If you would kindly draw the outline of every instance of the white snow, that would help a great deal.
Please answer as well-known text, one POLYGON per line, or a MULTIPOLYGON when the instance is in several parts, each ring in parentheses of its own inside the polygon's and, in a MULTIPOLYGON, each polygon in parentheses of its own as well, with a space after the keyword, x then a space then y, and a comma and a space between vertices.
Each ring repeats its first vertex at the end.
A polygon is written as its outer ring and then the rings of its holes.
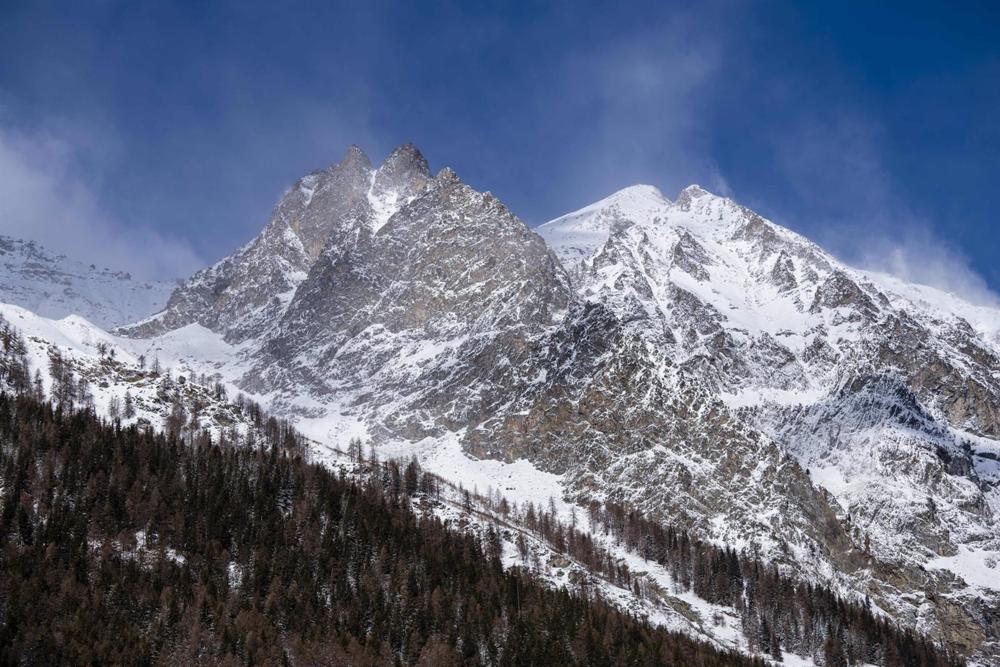
POLYGON ((970 586, 1000 591, 1000 551, 973 550, 963 546, 959 546, 959 553, 953 556, 939 556, 928 561, 927 567, 931 569, 941 569, 950 571, 963 579, 970 586))

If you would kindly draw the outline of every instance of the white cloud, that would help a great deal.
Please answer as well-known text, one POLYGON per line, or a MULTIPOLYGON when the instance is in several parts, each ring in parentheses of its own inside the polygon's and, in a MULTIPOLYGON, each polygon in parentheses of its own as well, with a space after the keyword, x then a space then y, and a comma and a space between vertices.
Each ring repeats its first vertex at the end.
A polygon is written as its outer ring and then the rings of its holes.
POLYGON ((188 243, 139 224, 128 224, 107 215, 91 185, 97 178, 88 178, 74 145, 59 136, 40 134, 27 134, 0 126, 0 233, 20 238, 36 240, 50 249, 89 263, 128 271, 140 278, 173 278, 187 275, 205 264, 188 243))

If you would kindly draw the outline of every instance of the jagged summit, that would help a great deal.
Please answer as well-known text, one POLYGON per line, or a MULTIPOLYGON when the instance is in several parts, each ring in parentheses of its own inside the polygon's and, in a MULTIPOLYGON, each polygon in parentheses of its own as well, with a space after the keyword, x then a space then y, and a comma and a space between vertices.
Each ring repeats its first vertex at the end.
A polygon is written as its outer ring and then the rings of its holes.
POLYGON ((690 184, 682 189, 679 193, 675 201, 679 200, 684 197, 697 198, 704 196, 718 196, 697 184, 690 184))
POLYGON ((675 203, 683 209, 687 210, 693 201, 706 197, 718 197, 697 184, 691 184, 681 190, 678 194, 675 203))
POLYGON ((431 174, 427 160, 419 150, 411 143, 405 143, 395 148, 385 159, 379 169, 380 172, 409 176, 421 176, 425 178, 430 178, 431 174))
POLYGON ((343 169, 350 168, 354 168, 368 170, 372 168, 371 160, 365 151, 357 145, 351 144, 348 148, 340 162, 335 165, 331 166, 331 170, 337 166, 343 169))
POLYGON ((304 176, 281 197, 263 231, 251 242, 217 264, 194 275, 172 294, 166 309, 152 318, 121 330, 132 336, 156 335, 196 322, 236 343, 260 337, 270 328, 275 326, 319 259, 333 256, 379 234, 399 212, 422 201, 441 210, 432 211, 450 221, 447 212, 481 196, 493 220, 515 217, 489 202, 496 201, 461 184, 454 172, 446 168, 433 178, 427 160, 413 144, 407 142, 394 149, 376 169, 360 146, 350 145, 340 163, 304 176), (449 187, 455 191, 446 198, 435 191, 449 187))
POLYGON ((374 211, 373 227, 375 231, 381 228, 396 211, 427 188, 432 178, 427 160, 413 144, 406 143, 393 150, 386 158, 378 169, 372 173, 368 199, 374 211))
POLYGON ((451 167, 443 167, 434 178, 437 180, 445 183, 450 182, 459 182, 460 180, 457 173, 451 167))
POLYGON ((364 149, 355 144, 350 145, 339 162, 333 163, 326 168, 311 172, 309 176, 315 176, 327 173, 347 172, 364 173, 373 179, 377 176, 388 185, 398 182, 404 182, 417 178, 430 179, 432 177, 427 160, 414 144, 407 142, 396 147, 388 154, 379 166, 375 167, 371 159, 364 149))

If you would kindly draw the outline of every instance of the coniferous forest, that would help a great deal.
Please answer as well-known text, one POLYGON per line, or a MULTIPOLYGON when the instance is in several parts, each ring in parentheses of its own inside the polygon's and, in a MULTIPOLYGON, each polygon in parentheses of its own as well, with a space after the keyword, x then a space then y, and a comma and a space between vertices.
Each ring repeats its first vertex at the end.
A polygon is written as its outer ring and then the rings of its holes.
POLYGON ((763 664, 645 624, 601 601, 547 588, 519 569, 503 570, 491 535, 484 540, 446 528, 437 518, 418 516, 410 507, 410 496, 422 485, 360 483, 305 461, 296 449, 283 449, 277 441, 258 448, 221 447, 206 442, 191 444, 144 429, 107 424, 88 410, 63 410, 29 395, 16 396, 0 393, 0 659, 4 664, 323 665, 728 665, 763 664))

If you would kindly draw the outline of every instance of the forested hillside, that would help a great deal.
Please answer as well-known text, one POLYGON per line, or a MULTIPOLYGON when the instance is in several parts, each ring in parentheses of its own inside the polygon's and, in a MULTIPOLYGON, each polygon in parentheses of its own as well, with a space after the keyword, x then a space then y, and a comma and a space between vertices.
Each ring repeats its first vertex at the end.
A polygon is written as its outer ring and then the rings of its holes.
POLYGON ((428 487, 388 464, 385 480, 361 484, 304 461, 299 451, 273 446, 255 449, 184 443, 149 431, 106 424, 87 411, 63 411, 29 396, 0 395, 0 661, 6 664, 243 664, 726 665, 763 664, 654 628, 603 603, 545 587, 517 569, 503 571, 495 539, 478 540, 411 511, 411 496, 428 487))

